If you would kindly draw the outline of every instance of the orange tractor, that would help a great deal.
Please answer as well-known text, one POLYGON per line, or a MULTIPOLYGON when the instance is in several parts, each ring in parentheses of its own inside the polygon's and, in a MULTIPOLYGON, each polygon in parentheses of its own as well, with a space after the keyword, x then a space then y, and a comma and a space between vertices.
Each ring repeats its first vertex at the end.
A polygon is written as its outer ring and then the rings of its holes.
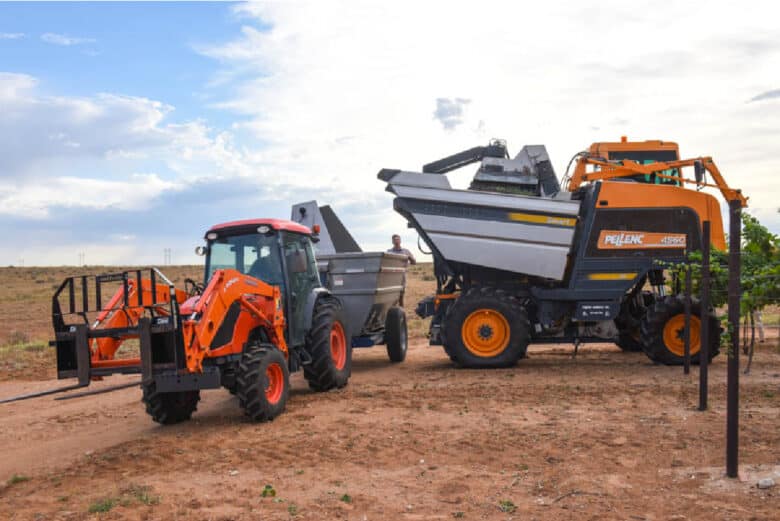
POLYGON ((141 373, 145 409, 155 422, 169 424, 187 420, 196 409, 202 389, 225 387, 238 396, 241 408, 252 421, 272 420, 284 410, 290 387, 290 372, 302 369, 310 387, 318 392, 345 386, 351 373, 352 347, 350 328, 340 301, 321 285, 312 243, 318 239, 309 228, 288 220, 258 219, 232 222, 214 226, 205 234, 206 246, 197 248, 205 257, 205 284, 186 279, 186 292, 178 289, 155 267, 144 277, 141 270, 94 276, 94 303, 90 311, 91 276, 66 278, 53 297, 53 315, 59 379, 77 377, 80 383, 67 389, 86 386, 92 380, 116 373, 141 373), (131 340, 137 340, 139 357, 123 358, 120 348, 131 340), (106 306, 101 304, 101 294, 111 283, 119 287, 106 306), (99 312, 93 322, 88 315, 99 312))

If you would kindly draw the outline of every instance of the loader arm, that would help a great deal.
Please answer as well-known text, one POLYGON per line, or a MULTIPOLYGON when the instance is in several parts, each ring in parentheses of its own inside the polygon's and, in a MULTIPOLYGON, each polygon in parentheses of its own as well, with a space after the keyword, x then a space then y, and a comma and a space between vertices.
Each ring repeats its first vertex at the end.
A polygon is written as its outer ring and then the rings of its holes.
POLYGON ((719 189, 726 201, 739 200, 742 207, 747 207, 747 199, 740 190, 729 187, 711 157, 702 157, 691 159, 641 164, 631 160, 622 160, 618 163, 610 162, 600 158, 595 158, 586 155, 579 157, 574 173, 569 181, 568 190, 572 192, 587 182, 613 179, 640 174, 653 174, 658 177, 683 183, 694 184, 699 188, 710 187, 719 189), (701 180, 691 179, 663 174, 660 172, 676 168, 680 170, 684 167, 695 167, 699 165, 709 172, 715 184, 706 183, 701 180), (599 170, 588 172, 587 165, 599 168, 599 170))
MULTIPOLYGON (((168 315, 167 306, 170 300, 170 291, 167 285, 160 283, 156 283, 155 291, 152 291, 152 280, 145 278, 141 278, 141 302, 138 301, 137 295, 138 281, 131 279, 127 280, 127 295, 125 295, 125 286, 120 286, 107 305, 98 315, 95 321, 92 325, 92 329, 110 329, 127 328, 137 325, 139 319, 144 313, 147 308, 154 307, 159 315, 168 315)), ((95 338, 91 347, 91 357, 93 362, 112 360, 124 341, 133 335, 123 335, 123 336, 95 338)), ((183 302, 186 298, 186 292, 176 289, 176 297, 178 302, 183 302)))
POLYGON ((189 317, 185 317, 182 327, 184 342, 187 368, 189 372, 202 372, 204 359, 211 352, 217 350, 226 354, 240 354, 244 344, 253 330, 262 327, 266 332, 270 341, 288 357, 288 350, 284 335, 285 321, 279 287, 270 285, 260 280, 232 269, 226 269, 215 272, 189 317), (223 346, 213 345, 218 331, 225 320, 233 303, 239 303, 242 313, 246 313, 248 319, 237 321, 231 342, 223 346))

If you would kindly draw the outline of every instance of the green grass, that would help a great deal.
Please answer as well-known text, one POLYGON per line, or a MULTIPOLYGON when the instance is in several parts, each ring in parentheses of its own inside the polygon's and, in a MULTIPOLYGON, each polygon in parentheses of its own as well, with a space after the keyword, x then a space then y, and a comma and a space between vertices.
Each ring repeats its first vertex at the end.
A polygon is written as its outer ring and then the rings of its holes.
POLYGON ((33 342, 20 343, 16 344, 7 344, 0 346, 0 353, 9 353, 15 351, 38 352, 42 351, 48 348, 47 343, 43 342, 37 342, 33 341, 33 342))
POLYGON ((516 506, 512 501, 508 500, 501 500, 499 503, 499 510, 506 513, 510 513, 515 512, 517 507, 516 506))
POLYGON ((350 495, 345 493, 345 494, 342 495, 340 499, 341 501, 348 504, 352 503, 353 500, 351 496, 350 495))
POLYGON ((153 495, 151 487, 145 486, 131 485, 122 491, 123 497, 148 506, 155 505, 160 502, 160 495, 153 495))
POLYGON ((109 512, 118 502, 117 498, 107 497, 109 498, 103 498, 94 502, 89 506, 88 511, 90 513, 102 513, 109 512))
POLYGON ((28 481, 32 478, 22 475, 13 474, 8 480, 7 483, 8 485, 12 485, 28 481))

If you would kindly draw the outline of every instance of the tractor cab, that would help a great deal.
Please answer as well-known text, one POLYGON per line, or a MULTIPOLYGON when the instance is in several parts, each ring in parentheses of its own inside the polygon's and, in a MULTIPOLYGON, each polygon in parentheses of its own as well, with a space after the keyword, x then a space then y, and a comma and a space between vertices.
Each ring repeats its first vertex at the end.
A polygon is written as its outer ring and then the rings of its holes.
MULTIPOLYGON (((608 161, 621 163, 626 160, 633 161, 641 165, 645 165, 660 162, 672 162, 680 159, 678 143, 656 140, 629 142, 624 135, 619 142, 605 142, 593 143, 587 153, 592 157, 597 157, 608 161)), ((650 174, 637 174, 623 178, 642 183, 677 186, 681 186, 681 182, 667 177, 660 177, 654 173, 650 174)), ((678 179, 681 175, 679 169, 674 168, 660 173, 678 179)))
POLYGON ((205 236, 206 246, 198 248, 198 252, 205 255, 204 288, 217 270, 232 269, 280 288, 287 324, 287 343, 294 346, 303 344, 305 340, 305 308, 307 299, 314 289, 321 286, 312 243, 312 233, 310 229, 294 222, 275 219, 255 219, 218 224, 209 229, 205 236))

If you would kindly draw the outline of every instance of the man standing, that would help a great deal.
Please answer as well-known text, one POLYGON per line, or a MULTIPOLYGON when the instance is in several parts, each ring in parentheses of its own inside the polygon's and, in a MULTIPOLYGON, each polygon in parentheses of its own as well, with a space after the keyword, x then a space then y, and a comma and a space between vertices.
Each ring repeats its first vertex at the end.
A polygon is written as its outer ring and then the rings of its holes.
POLYGON ((393 247, 386 252, 391 253, 405 255, 407 258, 407 264, 416 265, 416 260, 412 253, 407 249, 401 247, 401 238, 397 233, 392 236, 392 243, 393 247))
MULTIPOLYGON (((398 254, 406 256, 406 265, 411 264, 416 264, 416 260, 412 253, 407 249, 401 247, 401 237, 397 234, 393 234, 391 239, 393 247, 387 250, 388 253, 398 254)), ((404 272, 403 282, 402 283, 403 287, 400 295, 399 304, 402 308, 404 305, 404 297, 406 282, 406 273, 404 272)))

